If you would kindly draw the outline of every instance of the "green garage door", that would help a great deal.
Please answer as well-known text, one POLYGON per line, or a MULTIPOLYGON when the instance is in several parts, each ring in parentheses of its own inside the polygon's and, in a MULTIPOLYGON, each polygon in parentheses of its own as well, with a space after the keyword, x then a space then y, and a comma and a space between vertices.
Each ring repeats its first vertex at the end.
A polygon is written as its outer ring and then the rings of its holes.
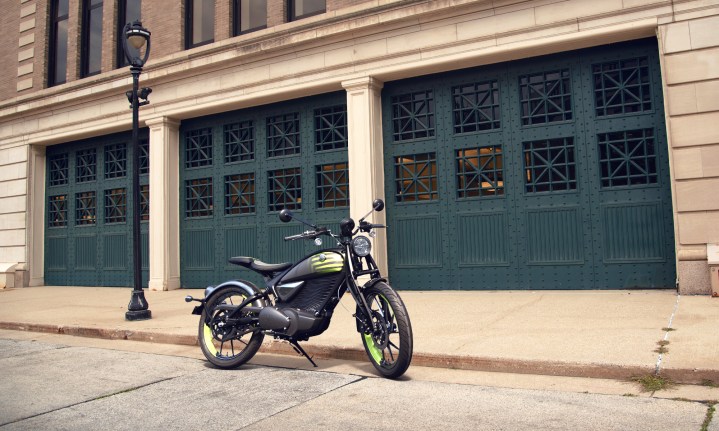
MULTIPOLYGON (((132 286, 133 281, 132 254, 132 164, 133 156, 130 132, 47 147, 46 162, 45 284, 50 285, 106 286, 132 286)), ((142 223, 141 227, 143 284, 147 286, 148 274, 148 229, 149 209, 147 204, 149 196, 148 175, 149 169, 147 131, 141 130, 140 174, 142 223)))
POLYGON ((180 183, 181 215, 181 287, 203 287, 229 279, 242 278, 257 282, 261 280, 253 273, 229 264, 228 258, 234 256, 253 256, 270 264, 295 260, 317 247, 311 243, 302 241, 286 242, 282 238, 306 230, 298 223, 282 224, 278 218, 279 211, 286 207, 303 218, 336 230, 341 219, 349 214, 349 192, 347 158, 347 117, 345 92, 340 92, 185 121, 181 127, 181 179, 180 183))
POLYGON ((389 254, 390 277, 394 286, 404 289, 564 289, 667 288, 675 285, 674 243, 666 135, 656 40, 642 40, 385 84, 383 95, 383 114, 388 222, 390 229, 389 254))

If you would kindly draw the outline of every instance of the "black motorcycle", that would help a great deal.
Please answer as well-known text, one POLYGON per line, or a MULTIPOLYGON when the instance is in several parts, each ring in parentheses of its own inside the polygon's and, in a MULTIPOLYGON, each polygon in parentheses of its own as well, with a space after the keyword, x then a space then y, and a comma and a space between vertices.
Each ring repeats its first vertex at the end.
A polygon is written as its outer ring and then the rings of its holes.
POLYGON ((382 376, 396 378, 402 375, 410 365, 413 349, 412 328, 404 303, 380 272, 371 254, 371 241, 362 232, 374 237, 373 229, 387 227, 365 221, 372 212, 384 210, 384 202, 378 199, 373 202, 373 209, 359 220, 359 228, 351 218, 341 220, 339 236, 324 227, 319 227, 294 215, 286 209, 280 212, 279 219, 285 223, 295 219, 311 228, 301 234, 285 237, 286 241, 302 239, 312 240, 320 247, 324 235, 336 242, 336 247, 317 251, 295 263, 268 264, 251 257, 232 257, 229 262, 257 272, 263 277, 265 286, 262 290, 248 281, 232 280, 206 289, 204 300, 186 297, 186 301, 198 301, 202 304, 194 308, 193 314, 200 315, 199 328, 199 343, 206 359, 219 368, 234 368, 250 360, 259 349, 266 334, 287 341, 316 367, 315 363, 298 343, 323 332, 328 328, 334 309, 348 290, 356 302, 356 326, 369 359, 382 376), (358 277, 369 275, 370 280, 362 285, 358 284, 358 277))

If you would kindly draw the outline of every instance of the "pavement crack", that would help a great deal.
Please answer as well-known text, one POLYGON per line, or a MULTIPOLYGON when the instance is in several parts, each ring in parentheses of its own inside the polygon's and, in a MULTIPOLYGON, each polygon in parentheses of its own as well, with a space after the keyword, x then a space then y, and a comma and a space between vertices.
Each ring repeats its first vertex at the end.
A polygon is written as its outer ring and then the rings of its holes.
MULTIPOLYGON (((672 328, 673 321, 677 312, 681 295, 677 293, 677 298, 671 316, 670 316, 668 325, 667 325, 663 341, 668 341, 670 331, 674 328, 672 328)), ((661 365, 663 358, 664 353, 659 353, 655 367, 654 375, 659 375, 661 369, 661 365)))
POLYGON ((90 399, 53 409, 9 422, 5 423, 0 423, 0 427, 13 424, 18 423, 56 412, 90 403, 96 401, 112 397, 121 394, 135 391, 155 384, 160 383, 178 378, 179 376, 174 377, 170 377, 154 381, 141 385, 117 391, 112 393, 99 396, 90 399))
POLYGON ((365 380, 369 378, 365 376, 351 375, 358 378, 336 387, 326 392, 321 393, 315 396, 295 405, 289 406, 272 414, 253 422, 246 425, 241 428, 235 430, 241 430, 256 424, 270 419, 285 412, 293 409, 319 398, 332 393, 340 389, 347 387, 351 385, 365 380))

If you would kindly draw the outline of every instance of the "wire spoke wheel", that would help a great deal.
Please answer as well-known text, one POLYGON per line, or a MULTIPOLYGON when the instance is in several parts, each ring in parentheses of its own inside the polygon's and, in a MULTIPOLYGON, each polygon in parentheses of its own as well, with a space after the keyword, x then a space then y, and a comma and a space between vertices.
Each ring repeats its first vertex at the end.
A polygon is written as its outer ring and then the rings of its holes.
POLYGON ((200 318, 198 335, 199 343, 205 357, 214 365, 221 368, 234 368, 243 364, 253 357, 261 345, 264 335, 260 332, 252 332, 252 326, 235 323, 238 318, 248 317, 248 313, 241 313, 232 318, 233 306, 240 305, 247 297, 247 293, 240 288, 232 287, 222 291, 210 298, 200 318))
POLYGON ((367 355, 377 370, 384 376, 390 378, 397 378, 405 372, 411 361, 413 344, 411 326, 406 309, 400 297, 390 286, 382 281, 365 290, 364 294, 371 311, 372 332, 362 334, 362 339, 367 355))

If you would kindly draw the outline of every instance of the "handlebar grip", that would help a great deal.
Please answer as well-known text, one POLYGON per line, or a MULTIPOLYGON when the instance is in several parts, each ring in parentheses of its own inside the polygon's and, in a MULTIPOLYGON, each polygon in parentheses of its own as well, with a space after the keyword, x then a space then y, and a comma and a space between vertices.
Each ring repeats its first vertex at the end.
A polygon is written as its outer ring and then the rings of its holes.
POLYGON ((285 241, 288 241, 300 239, 304 237, 304 234, 299 234, 297 235, 293 235, 285 237, 284 238, 285 241))

